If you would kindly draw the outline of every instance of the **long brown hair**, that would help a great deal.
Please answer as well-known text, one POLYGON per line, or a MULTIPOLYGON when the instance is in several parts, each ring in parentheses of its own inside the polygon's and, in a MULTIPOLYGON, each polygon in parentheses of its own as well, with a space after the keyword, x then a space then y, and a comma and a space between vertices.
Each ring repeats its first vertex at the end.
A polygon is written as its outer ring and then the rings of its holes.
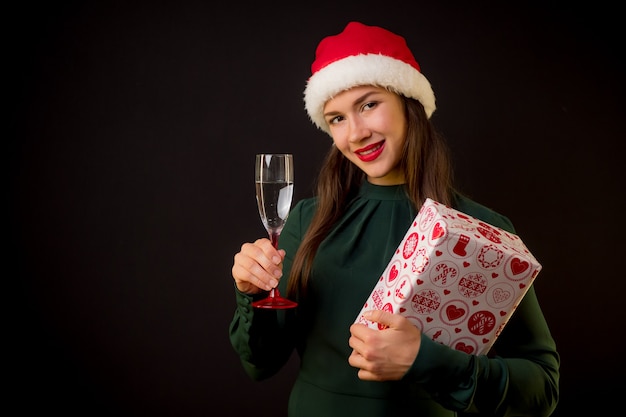
MULTIPOLYGON (((331 146, 323 162, 317 181, 317 205, 315 213, 294 258, 289 278, 287 292, 289 297, 305 296, 314 258, 321 243, 344 212, 346 205, 357 193, 366 174, 346 158, 335 146, 331 146)), ((446 205, 451 205, 453 190, 452 180, 453 176, 449 150, 444 138, 434 127, 432 123, 427 117, 423 107, 419 101, 402 96, 404 103, 405 116, 407 120, 407 135, 400 164, 406 180, 406 192, 417 211, 428 197, 446 205)))

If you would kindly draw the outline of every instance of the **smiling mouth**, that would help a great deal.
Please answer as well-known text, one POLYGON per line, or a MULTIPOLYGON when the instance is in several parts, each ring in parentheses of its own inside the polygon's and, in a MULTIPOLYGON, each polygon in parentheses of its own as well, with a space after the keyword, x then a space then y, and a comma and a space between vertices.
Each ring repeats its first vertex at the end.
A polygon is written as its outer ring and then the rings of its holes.
POLYGON ((360 160, 367 162, 372 161, 378 157, 382 151, 384 147, 384 139, 383 141, 376 143, 355 151, 355 153, 360 160))
POLYGON ((376 151, 382 144, 379 143, 374 146, 362 151, 357 152, 362 155, 367 155, 372 153, 376 151))

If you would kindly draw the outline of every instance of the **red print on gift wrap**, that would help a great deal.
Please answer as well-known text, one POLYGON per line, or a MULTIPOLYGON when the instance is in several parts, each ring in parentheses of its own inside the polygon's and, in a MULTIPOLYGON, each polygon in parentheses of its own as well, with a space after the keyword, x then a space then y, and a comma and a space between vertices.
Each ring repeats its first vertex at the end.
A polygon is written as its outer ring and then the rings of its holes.
POLYGON ((467 256, 466 248, 470 240, 469 236, 462 234, 460 234, 456 243, 452 250, 453 253, 461 257, 463 257, 467 256))
POLYGON ((516 257, 514 257, 511 261, 511 269, 513 274, 516 275, 520 274, 527 270, 529 266, 529 263, 516 257))
POLYGON ((503 308, 509 305, 513 302, 514 298, 515 290, 509 283, 505 282, 499 282, 489 287, 486 299, 488 304, 494 308, 503 308))
POLYGON ((465 314, 465 310, 462 308, 460 308, 455 305, 451 305, 446 308, 446 314, 448 318, 450 321, 454 321, 460 318, 465 314))
POLYGON ((452 232, 451 232, 447 222, 444 217, 439 217, 433 222, 433 226, 426 232, 422 234, 422 238, 424 238, 429 246, 434 248, 448 242, 450 237, 452 236, 452 232))
POLYGON ((409 299, 412 291, 412 288, 410 279, 406 274, 400 278, 393 291, 394 303, 395 301, 398 305, 402 305, 405 301, 409 299))
POLYGON ((430 231, 426 235, 429 245, 433 247, 439 246, 448 241, 448 227, 446 222, 440 217, 434 224, 430 231))
POLYGON ((440 310, 439 316, 442 321, 447 324, 456 326, 461 324, 467 317, 468 313, 470 310, 469 305, 463 301, 459 299, 453 299, 444 304, 440 310))
POLYGON ((434 341, 444 345, 448 345, 450 343, 451 337, 450 333, 447 329, 440 327, 433 327, 424 332, 428 336, 434 341))
POLYGON ((467 345, 463 342, 458 342, 455 346, 456 350, 462 351, 469 354, 473 353, 474 349, 472 346, 467 345))
POLYGON ((396 266, 397 265, 393 265, 390 271, 389 275, 389 279, 390 283, 393 279, 394 281, 398 274, 398 270, 396 266))
POLYGON ((468 354, 472 354, 476 352, 477 346, 475 341, 466 337, 464 337, 452 342, 452 347, 456 350, 464 352, 468 354))
POLYGON ((500 303, 504 302, 510 298, 511 292, 500 288, 496 288, 494 291, 493 296, 494 302, 499 303, 500 303))
POLYGON ((439 308, 441 303, 441 299, 440 295, 436 292, 432 290, 422 290, 414 295, 411 300, 414 311, 420 314, 429 314, 435 311, 439 308))
POLYGON ((398 276, 402 267, 401 263, 399 260, 395 260, 397 261, 393 262, 386 275, 387 279, 386 280, 386 285, 389 287, 395 285, 398 276))
POLYGON ((419 239, 418 234, 414 232, 413 232, 406 240, 404 244, 403 251, 402 253, 404 258, 407 259, 411 257, 415 251, 417 247, 419 239))
POLYGON ((421 248, 416 251, 411 263, 412 267, 412 273, 419 274, 423 273, 430 263, 429 258, 426 253, 426 248, 421 248))
POLYGON ((459 270, 457 266, 452 262, 448 261, 444 261, 435 265, 430 270, 430 279, 432 283, 440 287, 445 287, 451 285, 456 282, 459 274, 459 270))
POLYGON ((504 252, 496 246, 489 244, 482 247, 477 257, 477 260, 480 266, 485 269, 490 270, 497 268, 501 263, 504 257, 504 252))
POLYGON ((461 295, 468 298, 472 298, 477 297, 483 294, 487 287, 487 280, 484 275, 478 272, 473 272, 464 275, 460 280, 458 286, 459 291, 461 295))
POLYGON ((478 225, 477 229, 484 237, 493 242, 498 244, 502 242, 499 236, 497 236, 501 234, 498 230, 491 226, 485 223, 481 222, 479 222, 480 227, 478 225))
POLYGON ((442 227, 440 223, 436 223, 433 228, 431 236, 432 241, 433 240, 438 239, 444 236, 445 234, 445 229, 446 228, 442 227))
POLYGON ((506 263, 505 268, 505 273, 508 278, 514 281, 519 281, 523 280, 527 277, 532 273, 534 277, 539 271, 535 269, 533 272, 529 261, 517 255, 513 255, 506 263))
POLYGON ((429 228, 432 222, 436 218, 437 213, 434 207, 430 206, 422 206, 419 213, 420 220, 418 224, 419 225, 419 229, 423 232, 429 228))
POLYGON ((384 297, 384 290, 381 288, 377 288, 372 292, 371 296, 374 306, 375 309, 382 309, 384 297))
POLYGON ((484 311, 479 311, 471 315, 468 320, 468 329, 472 334, 479 335, 485 335, 493 330, 495 326, 496 320, 494 314, 486 310, 482 310, 484 311))

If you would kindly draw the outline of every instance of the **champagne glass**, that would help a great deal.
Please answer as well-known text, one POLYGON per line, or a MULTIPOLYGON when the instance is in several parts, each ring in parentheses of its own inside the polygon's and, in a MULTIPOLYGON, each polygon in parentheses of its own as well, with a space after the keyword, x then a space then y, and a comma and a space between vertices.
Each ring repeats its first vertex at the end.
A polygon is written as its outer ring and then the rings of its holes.
MULTIPOLYGON (((260 216, 263 224, 268 233, 273 246, 277 248, 280 234, 288 217, 291 207, 293 194, 294 178, 293 158, 292 154, 256 154, 255 173, 256 197, 260 216)), ((266 298, 252 302, 253 307, 269 309, 285 309, 297 307, 297 303, 282 297, 279 292, 278 288, 273 288, 266 298)))

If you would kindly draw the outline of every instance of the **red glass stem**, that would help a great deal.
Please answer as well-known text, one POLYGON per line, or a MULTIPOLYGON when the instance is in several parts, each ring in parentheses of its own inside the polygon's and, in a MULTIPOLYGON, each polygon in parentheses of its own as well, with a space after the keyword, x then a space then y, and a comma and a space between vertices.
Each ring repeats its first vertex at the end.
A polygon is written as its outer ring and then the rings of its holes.
MULTIPOLYGON (((279 232, 271 232, 269 233, 270 237, 270 240, 274 248, 278 249, 278 242, 280 234, 279 232)), ((271 289, 269 293, 268 298, 272 299, 281 298, 280 293, 277 287, 271 289)))
POLYGON ((278 247, 278 242, 280 234, 279 232, 270 232, 269 234, 270 240, 273 246, 277 249, 278 247))

